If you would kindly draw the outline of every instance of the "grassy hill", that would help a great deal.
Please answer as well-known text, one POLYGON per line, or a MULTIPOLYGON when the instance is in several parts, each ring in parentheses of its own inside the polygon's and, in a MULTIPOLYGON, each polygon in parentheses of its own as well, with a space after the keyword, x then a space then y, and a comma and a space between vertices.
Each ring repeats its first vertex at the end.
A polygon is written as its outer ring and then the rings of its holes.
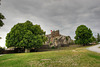
POLYGON ((100 67, 100 54, 98 53, 92 52, 85 49, 87 47, 65 47, 51 51, 40 52, 26 53, 9 54, 8 54, 1 56, 0 57, 0 67, 100 67))

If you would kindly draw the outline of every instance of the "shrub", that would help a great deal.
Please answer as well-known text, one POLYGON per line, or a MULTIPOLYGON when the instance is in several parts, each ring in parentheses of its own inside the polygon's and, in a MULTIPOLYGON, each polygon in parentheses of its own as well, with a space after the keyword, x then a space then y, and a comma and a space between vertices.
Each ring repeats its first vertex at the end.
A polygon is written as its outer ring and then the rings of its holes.
POLYGON ((52 46, 51 49, 55 49, 55 46, 52 46))
POLYGON ((58 40, 58 38, 55 39, 58 40))
POLYGON ((1 47, 0 48, 0 54, 4 54, 3 53, 5 49, 1 47))
POLYGON ((75 44, 74 40, 70 40, 72 41, 68 44, 71 45, 75 44))
POLYGON ((68 36, 66 36, 66 40, 68 40, 68 36))
POLYGON ((52 42, 50 42, 50 45, 52 45, 52 42))

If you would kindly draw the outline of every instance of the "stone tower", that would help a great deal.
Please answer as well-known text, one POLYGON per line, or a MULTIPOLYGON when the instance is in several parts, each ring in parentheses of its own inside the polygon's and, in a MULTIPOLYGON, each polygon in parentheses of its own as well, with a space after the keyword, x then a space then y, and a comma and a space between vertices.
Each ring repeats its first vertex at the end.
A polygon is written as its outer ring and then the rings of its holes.
POLYGON ((53 37, 60 36, 59 31, 60 30, 55 30, 57 31, 52 31, 51 33, 51 37, 53 37))

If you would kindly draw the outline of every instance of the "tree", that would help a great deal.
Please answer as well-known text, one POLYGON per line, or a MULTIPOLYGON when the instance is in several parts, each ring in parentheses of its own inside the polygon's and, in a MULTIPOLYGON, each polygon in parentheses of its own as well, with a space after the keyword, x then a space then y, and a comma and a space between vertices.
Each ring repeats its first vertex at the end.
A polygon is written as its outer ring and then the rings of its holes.
POLYGON ((91 40, 93 43, 97 43, 96 38, 93 36, 92 35, 91 40))
POLYGON ((96 39, 93 35, 92 37, 92 41, 96 41, 96 39))
MULTIPOLYGON (((1 28, 4 24, 2 20, 5 19, 4 14, 3 16, 1 12, 0 15, 0 26, 1 28)), ((1 6, 1 3, 0 4, 1 6)), ((0 1, 1 2, 1 0, 0 1)))
MULTIPOLYGON (((0 15, 0 26, 1 28, 4 24, 2 20, 5 19, 4 14, 3 16, 1 12, 0 15)), ((0 38, 1 40, 1 36, 0 38)), ((0 4, 1 6, 1 3, 0 4)), ((0 1, 1 2, 1 0, 0 1)))
POLYGON ((76 40, 75 41, 76 44, 82 44, 84 46, 92 42, 91 38, 93 34, 92 33, 91 29, 85 26, 86 25, 81 25, 79 26, 78 26, 75 32, 76 36, 75 37, 76 40))
POLYGON ((97 35, 97 42, 100 42, 100 36, 98 32, 97 35))
POLYGON ((25 52, 30 52, 31 47, 32 48, 36 48, 34 49, 41 47, 46 40, 45 33, 41 28, 40 25, 33 25, 32 22, 28 21, 24 22, 26 23, 19 23, 15 25, 7 35, 6 38, 6 45, 8 48, 11 47, 25 48, 25 52))
POLYGON ((4 24, 2 20, 6 18, 0 13, 0 26, 1 28, 4 24))

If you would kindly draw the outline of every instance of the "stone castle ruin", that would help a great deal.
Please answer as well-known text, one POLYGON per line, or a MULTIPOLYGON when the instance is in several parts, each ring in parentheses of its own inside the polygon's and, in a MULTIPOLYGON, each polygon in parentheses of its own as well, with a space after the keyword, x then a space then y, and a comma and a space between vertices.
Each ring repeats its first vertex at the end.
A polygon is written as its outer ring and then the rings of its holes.
POLYGON ((57 31, 51 31, 51 37, 53 37, 60 36, 59 31, 60 30, 55 30, 57 31))
POLYGON ((49 45, 49 47, 55 47, 68 46, 71 42, 71 37, 69 36, 65 36, 60 34, 59 30, 53 31, 51 29, 51 34, 47 35, 46 34, 47 40, 45 43, 45 45, 49 45))

